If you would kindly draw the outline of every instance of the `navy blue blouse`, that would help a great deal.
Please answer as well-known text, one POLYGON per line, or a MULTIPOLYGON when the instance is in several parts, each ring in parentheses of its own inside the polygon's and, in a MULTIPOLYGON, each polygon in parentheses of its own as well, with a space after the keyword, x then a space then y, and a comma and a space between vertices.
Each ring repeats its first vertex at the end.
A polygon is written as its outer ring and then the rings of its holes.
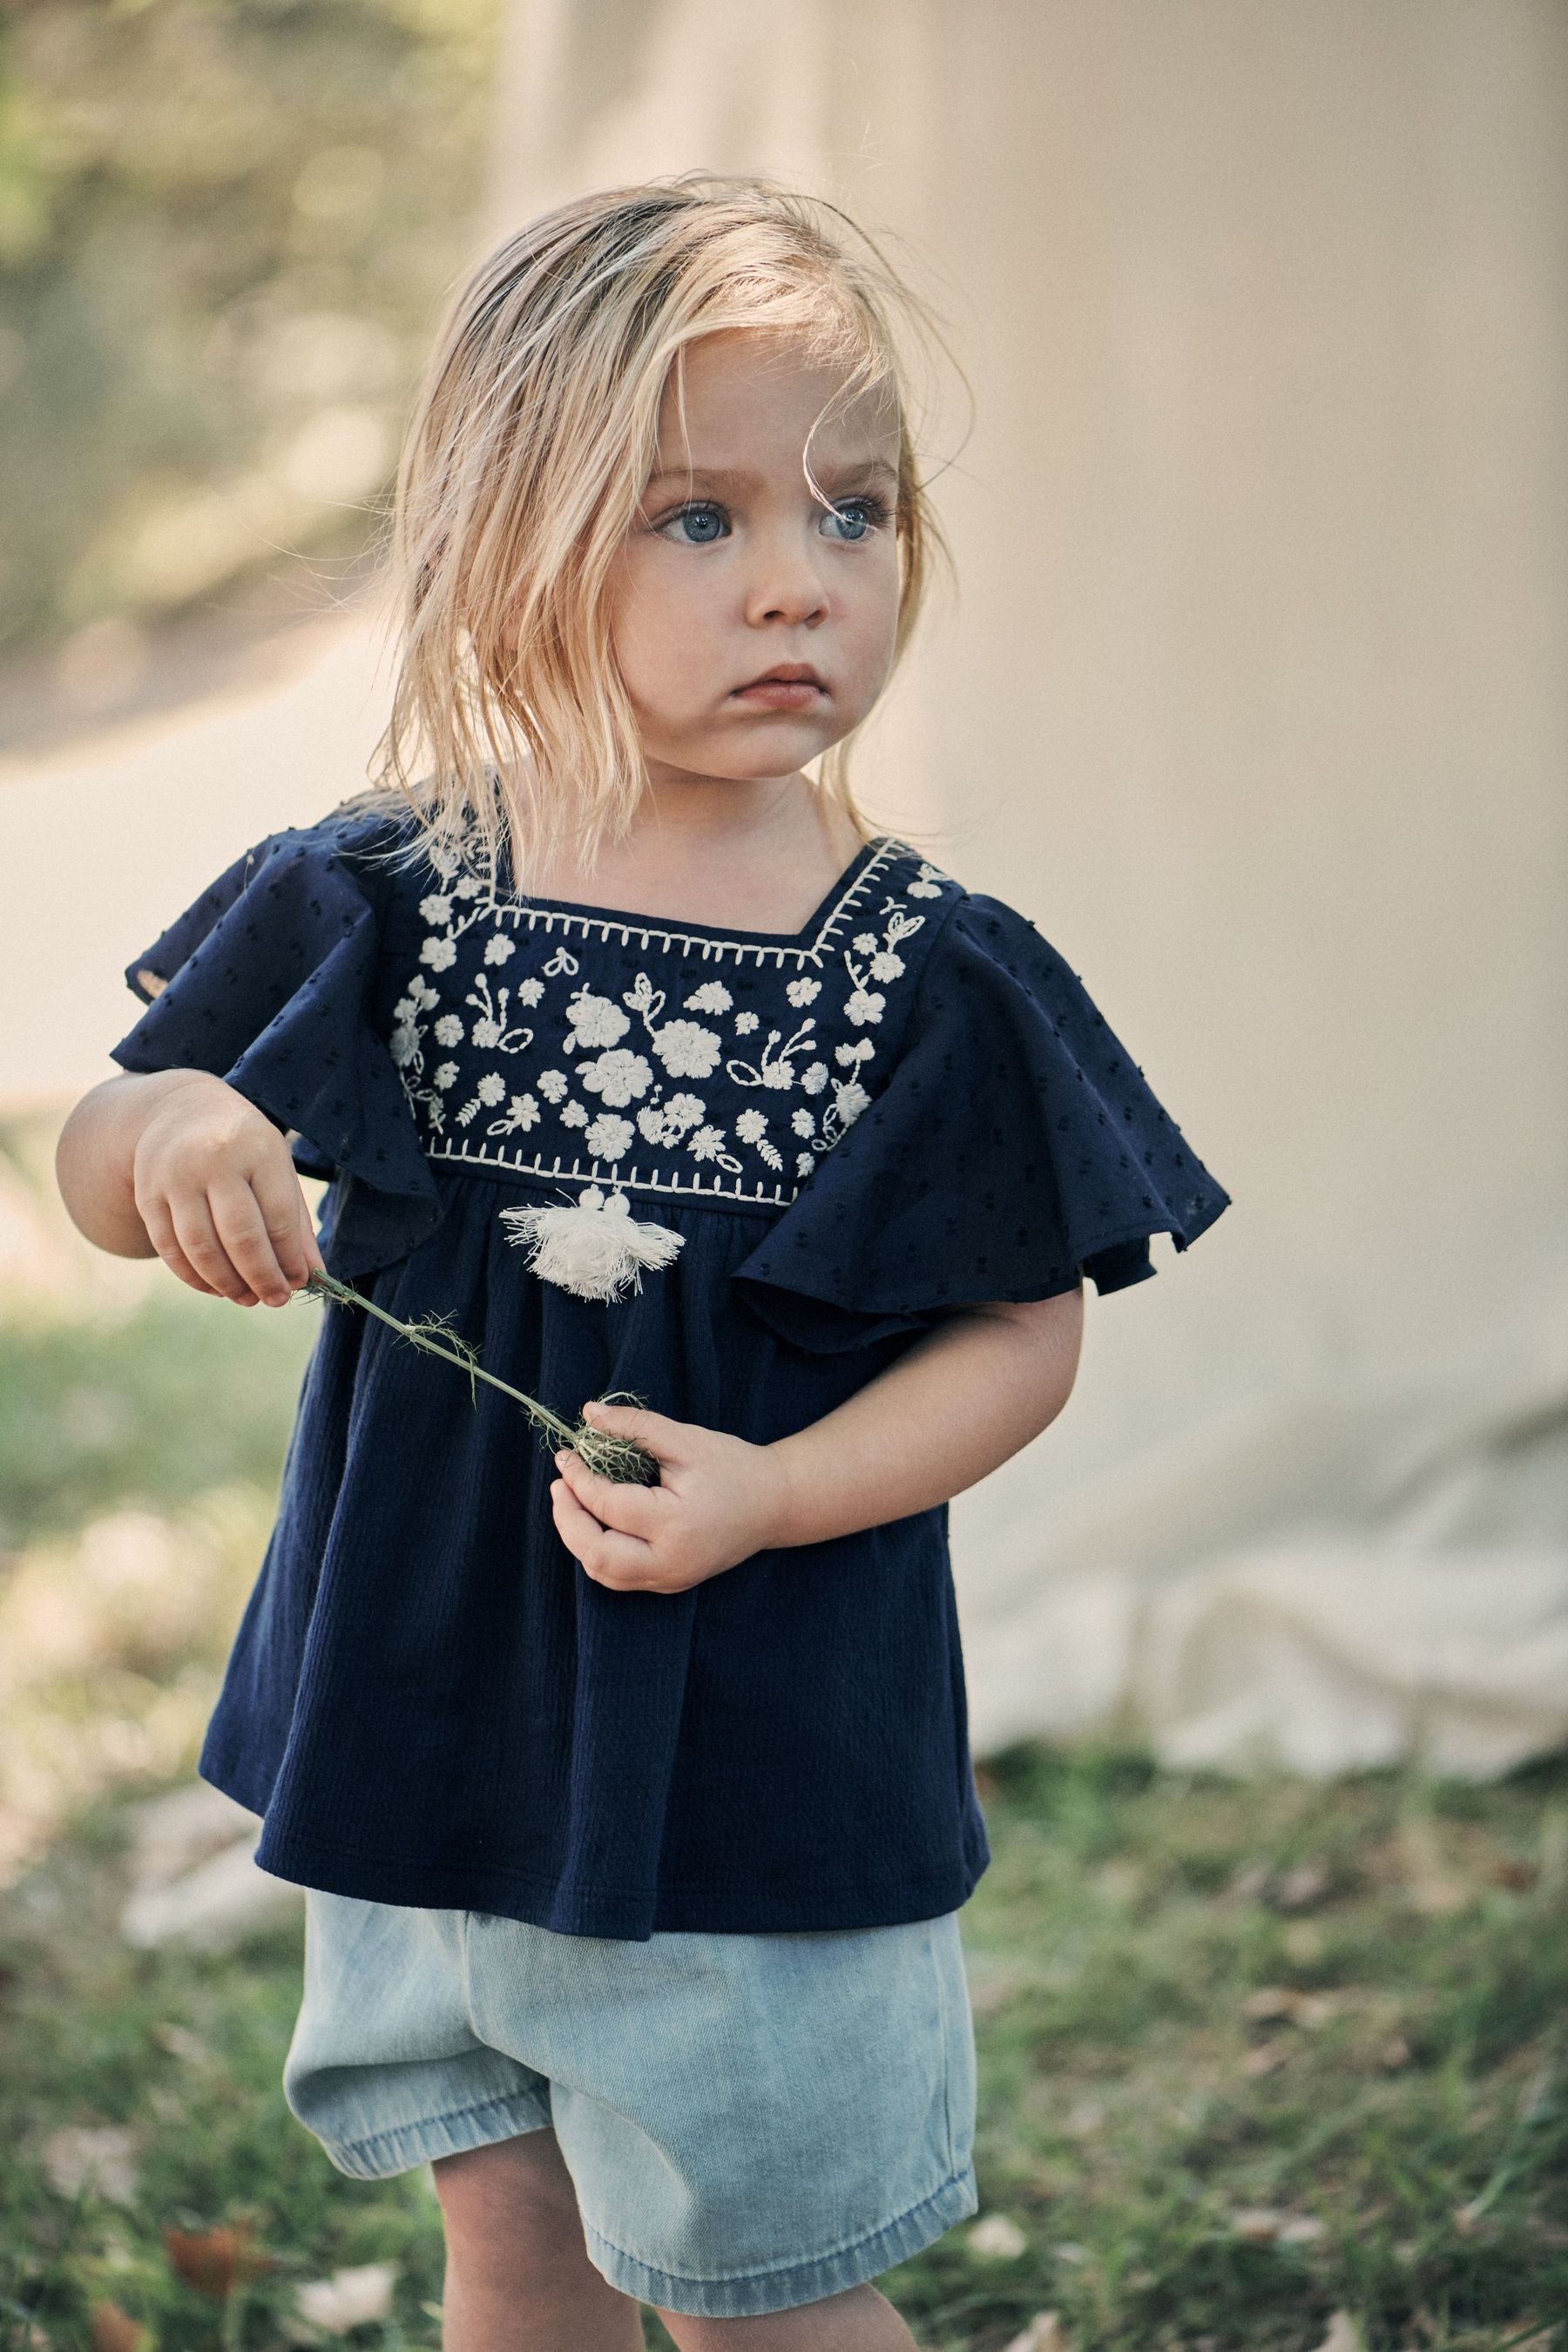
MULTIPOLYGON (((396 863, 409 822, 350 805, 313 826, 275 834, 235 864, 128 971, 148 1009, 114 1054, 129 1072, 192 1066, 221 1075, 291 1136, 298 1167, 331 1180, 321 1230, 328 1266, 401 1318, 448 1314, 489 1369, 571 1419, 597 1393, 633 1391, 660 1412, 766 1444, 831 1412, 952 1308, 1146 1279, 1153 1232, 1185 1248, 1227 1204, 1061 957, 1007 904, 966 889, 897 836, 877 836, 794 937, 657 921, 516 893, 447 859, 396 863), (641 1223, 672 1229, 676 1254, 620 1297, 589 1297, 534 1270, 500 1212, 615 1199, 641 1223)), ((589 1580, 553 1529, 551 1454, 515 1404, 421 1354, 358 1311, 329 1306, 305 1377, 275 1526, 203 1748, 202 1775, 266 1818, 258 1861, 284 1879, 384 1903, 482 1909, 571 1933, 642 1940, 657 1930, 811 1931, 905 1922, 956 1908, 989 1860, 971 1770, 945 1505, 825 1542, 765 1552, 679 1596, 616 1592, 589 1580)))

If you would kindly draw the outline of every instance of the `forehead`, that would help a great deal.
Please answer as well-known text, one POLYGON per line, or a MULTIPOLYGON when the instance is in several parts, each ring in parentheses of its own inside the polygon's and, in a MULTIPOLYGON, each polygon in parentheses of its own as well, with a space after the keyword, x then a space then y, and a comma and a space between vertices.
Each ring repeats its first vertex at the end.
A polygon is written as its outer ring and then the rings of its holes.
POLYGON ((814 461, 897 461, 900 430, 890 383, 861 388, 846 402, 843 398, 850 369, 782 334, 736 331, 708 336, 687 347, 666 383, 660 407, 656 465, 659 470, 732 467, 773 457, 797 467, 809 435, 814 461))

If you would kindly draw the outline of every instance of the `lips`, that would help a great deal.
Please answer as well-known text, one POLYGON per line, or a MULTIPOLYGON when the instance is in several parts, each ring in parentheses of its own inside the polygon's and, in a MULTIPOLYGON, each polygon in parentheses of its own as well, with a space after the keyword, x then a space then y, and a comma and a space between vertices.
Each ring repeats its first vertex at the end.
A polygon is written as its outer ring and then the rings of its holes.
POLYGON ((776 701, 786 707, 804 705, 816 694, 827 691, 825 683, 812 666, 805 664, 780 664, 734 690, 736 696, 763 701, 776 701))

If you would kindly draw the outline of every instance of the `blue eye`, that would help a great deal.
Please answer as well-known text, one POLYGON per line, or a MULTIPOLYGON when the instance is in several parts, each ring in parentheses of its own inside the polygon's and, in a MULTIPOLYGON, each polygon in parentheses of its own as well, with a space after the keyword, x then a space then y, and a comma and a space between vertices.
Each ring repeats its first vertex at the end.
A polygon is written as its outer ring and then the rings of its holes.
POLYGON ((729 521, 721 507, 709 503, 693 503, 684 507, 658 527, 662 535, 674 535, 679 526, 681 543, 700 546, 711 545, 729 534, 729 521))
POLYGON ((865 497, 850 499, 823 513, 819 526, 826 535, 851 543, 861 541, 886 520, 886 510, 878 499, 865 497))

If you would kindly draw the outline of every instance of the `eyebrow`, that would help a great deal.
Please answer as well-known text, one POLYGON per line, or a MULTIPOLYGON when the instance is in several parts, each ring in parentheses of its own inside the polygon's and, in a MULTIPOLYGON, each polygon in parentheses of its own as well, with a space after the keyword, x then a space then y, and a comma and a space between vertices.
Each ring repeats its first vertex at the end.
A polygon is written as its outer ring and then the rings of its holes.
MULTIPOLYGON (((756 488, 763 478, 746 469, 667 467, 659 469, 649 478, 644 496, 663 485, 680 483, 691 488, 716 488, 732 491, 756 488)), ((897 485, 898 469, 884 458, 869 456, 814 468, 817 480, 825 485, 879 476, 897 485)))

